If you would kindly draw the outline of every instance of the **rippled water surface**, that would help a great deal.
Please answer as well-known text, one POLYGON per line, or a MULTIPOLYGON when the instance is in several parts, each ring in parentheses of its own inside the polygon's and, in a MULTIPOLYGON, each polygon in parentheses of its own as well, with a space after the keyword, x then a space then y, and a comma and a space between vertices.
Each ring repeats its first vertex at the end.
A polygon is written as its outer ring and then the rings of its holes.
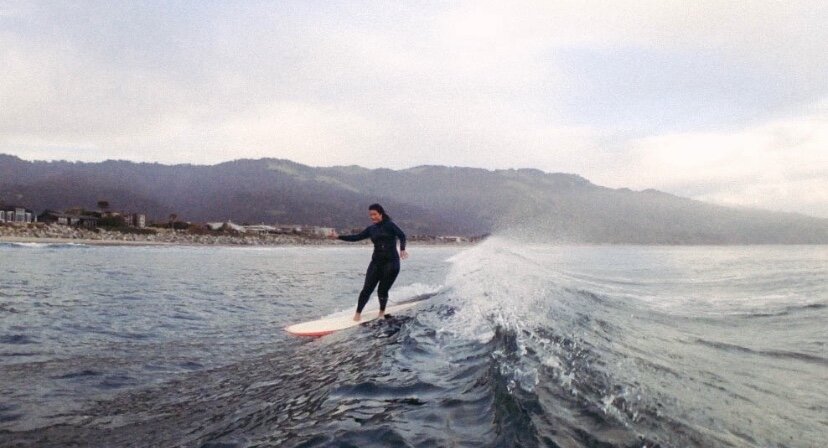
POLYGON ((280 248, 154 247, 105 247, 0 243, 0 446, 529 446, 767 446, 818 447, 828 438, 828 246, 684 247, 580 247, 529 245, 494 238, 470 249, 414 247, 391 294, 391 302, 417 297, 426 299, 419 306, 391 318, 316 339, 291 337, 281 329, 286 325, 353 308, 371 252, 367 247, 280 248))

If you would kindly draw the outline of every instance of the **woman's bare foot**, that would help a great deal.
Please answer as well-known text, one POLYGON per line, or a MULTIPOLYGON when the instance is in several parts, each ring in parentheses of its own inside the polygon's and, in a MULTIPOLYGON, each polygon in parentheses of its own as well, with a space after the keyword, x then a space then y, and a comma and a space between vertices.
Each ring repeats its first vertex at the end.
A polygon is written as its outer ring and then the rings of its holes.
POLYGON ((355 313, 353 319, 355 321, 360 321, 361 319, 361 314, 359 313, 355 313))
POLYGON ((385 314, 385 312, 381 310, 378 314, 378 318, 383 318, 385 314))

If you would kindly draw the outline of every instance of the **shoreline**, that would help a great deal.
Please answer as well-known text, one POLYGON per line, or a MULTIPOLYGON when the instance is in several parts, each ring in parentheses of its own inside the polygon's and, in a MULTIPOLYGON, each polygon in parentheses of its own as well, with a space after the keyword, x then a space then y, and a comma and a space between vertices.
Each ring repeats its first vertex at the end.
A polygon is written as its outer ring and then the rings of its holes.
POLYGON ((174 246, 180 244, 164 242, 119 240, 97 239, 75 238, 41 237, 0 236, 0 243, 24 243, 63 244, 79 244, 90 245, 113 246, 117 245, 132 246, 174 246))
MULTIPOLYGON (((103 239, 69 238, 39 237, 0 236, 0 244, 27 244, 31 243, 52 244, 64 244, 69 245, 74 244, 96 246, 128 246, 137 247, 141 246, 164 247, 178 247, 183 246, 200 247, 204 246, 213 247, 296 247, 300 246, 305 247, 309 246, 326 247, 355 247, 361 245, 368 245, 368 243, 353 243, 323 240, 314 243, 292 242, 270 243, 212 243, 143 241, 103 239)), ((469 247, 475 243, 458 243, 413 241, 408 243, 408 247, 469 247)))
MULTIPOLYGON (((198 234, 160 229, 152 233, 126 233, 103 229, 92 230, 56 225, 37 225, 35 226, 0 226, 0 243, 23 244, 37 243, 44 244, 76 244, 106 246, 211 246, 234 247, 324 246, 328 247, 353 245, 354 244, 338 240, 298 234, 198 234)), ((473 245, 475 243, 420 240, 409 240, 409 246, 419 246, 462 247, 473 245)), ((356 244, 368 244, 371 242, 361 242, 356 244)))

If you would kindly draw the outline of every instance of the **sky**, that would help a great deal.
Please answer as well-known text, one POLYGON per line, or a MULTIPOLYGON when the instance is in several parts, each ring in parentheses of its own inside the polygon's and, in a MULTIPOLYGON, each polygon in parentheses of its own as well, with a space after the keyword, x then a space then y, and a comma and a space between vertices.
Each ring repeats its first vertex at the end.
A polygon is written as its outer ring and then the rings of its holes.
POLYGON ((828 1, 675 1, 669 0, 464 2, 460 1, 346 2, 324 1, 109 1, 52 2, 0 0, 0 152, 31 160, 131 160, 144 162, 210 164, 241 158, 283 158, 314 166, 355 165, 400 169, 426 164, 502 169, 529 168, 578 174, 601 186, 651 189, 725 205, 760 208, 828 217, 828 17, 828 1))

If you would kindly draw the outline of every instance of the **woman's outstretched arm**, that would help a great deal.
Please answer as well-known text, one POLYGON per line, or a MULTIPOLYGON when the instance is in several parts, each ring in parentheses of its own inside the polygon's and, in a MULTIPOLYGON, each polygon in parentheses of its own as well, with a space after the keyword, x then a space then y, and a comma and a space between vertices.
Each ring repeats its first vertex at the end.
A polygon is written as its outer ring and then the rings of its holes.
POLYGON ((337 238, 344 241, 354 242, 358 241, 363 240, 370 237, 369 230, 370 226, 358 234, 348 235, 338 235, 337 238))

